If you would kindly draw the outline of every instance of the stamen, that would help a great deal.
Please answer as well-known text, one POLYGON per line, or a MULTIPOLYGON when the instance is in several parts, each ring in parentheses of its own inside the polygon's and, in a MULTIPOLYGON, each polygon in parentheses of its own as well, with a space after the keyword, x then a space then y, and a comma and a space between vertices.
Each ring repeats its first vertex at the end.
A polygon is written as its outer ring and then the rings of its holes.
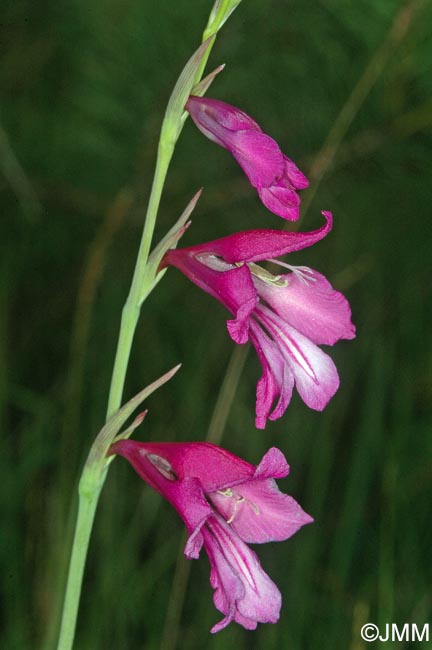
POLYGON ((307 285, 311 282, 316 282, 316 278, 314 276, 314 271, 306 266, 296 266, 290 265, 286 263, 276 259, 269 259, 268 261, 288 269, 294 273, 298 278, 302 282, 307 285))
POLYGON ((280 274, 276 276, 271 273, 262 267, 254 263, 248 263, 248 267, 252 275, 267 283, 281 287, 287 286, 288 282, 286 279, 282 279, 280 274))
POLYGON ((240 504, 245 503, 250 506, 256 515, 260 515, 260 509, 256 504, 242 496, 238 494, 230 488, 226 488, 221 490, 217 490, 217 494, 225 497, 232 498, 235 496, 235 500, 233 510, 230 516, 226 521, 227 524, 231 524, 234 520, 238 513, 240 504))
POLYGON ((223 495, 221 496, 231 497, 233 496, 233 492, 231 488, 226 488, 222 490, 217 490, 217 493, 223 495))
POLYGON ((227 521, 227 524, 231 524, 234 519, 236 515, 238 510, 239 504, 245 501, 245 498, 241 496, 240 496, 238 497, 237 497, 235 502, 233 511, 231 515, 227 521))

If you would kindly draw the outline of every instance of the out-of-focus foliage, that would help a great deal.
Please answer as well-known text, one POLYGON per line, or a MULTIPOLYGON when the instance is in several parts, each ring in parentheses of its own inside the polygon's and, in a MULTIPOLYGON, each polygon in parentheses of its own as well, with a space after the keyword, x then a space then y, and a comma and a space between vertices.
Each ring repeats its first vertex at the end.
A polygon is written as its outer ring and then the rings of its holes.
MULTIPOLYGON (((366 622, 432 622, 431 583, 431 355, 430 204, 432 141, 432 14, 429 2, 380 0, 245 0, 225 25, 214 48, 210 65, 228 64, 212 87, 211 94, 243 108, 279 141, 284 151, 317 178, 316 157, 331 130, 334 158, 301 222, 304 228, 316 227, 320 208, 334 211, 335 230, 324 242, 293 257, 294 263, 307 264, 327 274, 351 301, 359 338, 331 351, 341 374, 341 389, 323 414, 312 413, 296 397, 284 418, 261 432, 254 429, 254 389, 260 370, 256 358, 248 357, 221 442, 253 463, 272 445, 280 446, 292 466, 292 476, 281 483, 316 520, 289 542, 258 548, 264 567, 280 586, 284 599, 281 621, 248 634, 234 624, 213 638, 207 632, 219 615, 212 605, 206 558, 194 563, 183 606, 171 602, 171 620, 166 616, 183 529, 174 511, 142 485, 122 459, 113 463, 98 510, 85 579, 76 646, 80 650, 134 650, 173 649, 361 649, 360 626, 366 622)), ((199 41, 211 7, 208 0, 112 0, 108 2, 77 0, 3 0, 0 21, 0 198, 1 202, 0 347, 0 389, 2 505, 1 570, 2 602, 0 646, 11 650, 54 647, 74 514, 76 481, 90 444, 103 421, 121 308, 128 290, 150 186, 161 117, 177 75, 199 41)), ((135 342, 125 395, 129 397, 179 361, 184 365, 174 380, 147 402, 150 412, 136 437, 164 440, 204 439, 233 347, 225 330, 223 308, 171 269, 145 305, 135 342)), ((282 223, 263 208, 230 155, 204 139, 188 121, 171 166, 158 224, 160 236, 170 227, 199 186, 206 187, 184 241, 190 244, 248 227, 279 227, 282 223)))

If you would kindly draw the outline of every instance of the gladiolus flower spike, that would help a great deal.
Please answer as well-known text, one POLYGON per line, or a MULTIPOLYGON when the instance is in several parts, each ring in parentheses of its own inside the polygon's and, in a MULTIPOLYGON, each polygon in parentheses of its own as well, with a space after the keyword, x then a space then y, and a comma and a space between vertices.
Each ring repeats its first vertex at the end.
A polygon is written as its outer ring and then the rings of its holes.
POLYGON ((211 567, 210 582, 214 590, 213 600, 216 608, 224 614, 224 618, 212 628, 212 632, 218 632, 234 620, 247 629, 255 629, 258 623, 274 623, 278 621, 281 604, 281 595, 277 587, 263 570, 256 555, 247 544, 286 540, 304 525, 313 521, 301 508, 293 498, 280 492, 274 479, 288 476, 289 467, 282 452, 272 447, 256 467, 225 450, 210 443, 144 443, 128 440, 120 440, 112 445, 109 453, 122 455, 130 462, 140 477, 169 501, 185 522, 189 535, 184 554, 189 559, 198 559, 202 546, 207 551, 211 567))
POLYGON ((162 260, 161 268, 169 265, 177 267, 193 282, 218 300, 234 315, 234 319, 227 321, 228 332, 235 343, 242 344, 251 341, 256 350, 264 372, 257 384, 256 401, 256 427, 265 428, 267 419, 274 420, 282 416, 290 402, 294 385, 307 406, 321 412, 339 388, 339 376, 333 360, 317 346, 323 344, 332 345, 340 339, 351 339, 355 337, 355 328, 351 321, 351 310, 345 297, 333 288, 324 276, 308 267, 295 267, 273 259, 312 245, 327 235, 333 225, 331 212, 322 212, 327 222, 320 228, 310 232, 290 232, 275 230, 253 230, 241 232, 216 240, 188 248, 169 250, 162 260), (289 269, 289 273, 275 276, 255 263, 264 260, 272 261, 289 269))
POLYGON ((262 132, 261 127, 249 116, 239 109, 221 101, 202 97, 190 96, 185 107, 199 130, 210 139, 231 152, 247 176, 252 186, 256 188, 262 202, 270 211, 287 220, 294 221, 298 219, 300 200, 297 191, 306 188, 309 184, 307 179, 291 159, 283 154, 278 145, 271 137, 262 132))

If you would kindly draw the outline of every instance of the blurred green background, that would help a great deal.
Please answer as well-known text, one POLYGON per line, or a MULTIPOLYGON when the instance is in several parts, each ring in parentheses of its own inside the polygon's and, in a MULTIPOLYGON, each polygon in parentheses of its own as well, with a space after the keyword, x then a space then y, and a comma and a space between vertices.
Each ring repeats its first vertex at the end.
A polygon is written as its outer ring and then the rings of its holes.
MULTIPOLYGON (((254 429, 254 392, 260 369, 256 356, 239 354, 226 333, 224 308, 171 269, 146 303, 134 345, 125 395, 130 396, 178 362, 184 365, 175 379, 148 400, 149 415, 134 437, 144 440, 198 440, 206 437, 210 424, 227 448, 255 464, 272 444, 282 448, 293 471, 279 486, 295 497, 316 520, 289 541, 257 548, 263 565, 283 592, 281 622, 248 633, 234 623, 213 638, 208 630, 221 617, 213 607, 207 558, 189 564, 177 561, 184 541, 181 521, 167 503, 144 486, 122 458, 113 463, 101 499, 92 538, 77 632, 76 650, 218 649, 357 650, 375 645, 362 642, 359 629, 364 622, 432 624, 431 429, 431 230, 430 221, 432 154, 432 14, 430 2, 377 0, 244 0, 220 33, 209 66, 228 64, 209 92, 248 111, 314 181, 303 197, 302 229, 317 227, 321 208, 334 211, 334 232, 312 249, 291 256, 290 261, 320 269, 349 297, 359 337, 330 350, 341 375, 341 388, 323 414, 312 412, 296 396, 284 417, 260 432, 254 429), (229 368, 222 399, 217 398, 229 368)), ((38 0, 2 0, 0 24, 0 199, 1 203, 0 344, 0 389, 2 506, 0 646, 6 650, 54 648, 75 508, 76 483, 91 442, 103 421, 121 309, 128 291, 150 186, 162 113, 180 70, 198 44, 211 7, 210 0, 38 0)), ((206 187, 183 243, 192 244, 247 227, 281 227, 280 219, 266 212, 231 156, 205 139, 188 120, 173 159, 160 212, 158 234, 166 232, 199 186, 206 187)))

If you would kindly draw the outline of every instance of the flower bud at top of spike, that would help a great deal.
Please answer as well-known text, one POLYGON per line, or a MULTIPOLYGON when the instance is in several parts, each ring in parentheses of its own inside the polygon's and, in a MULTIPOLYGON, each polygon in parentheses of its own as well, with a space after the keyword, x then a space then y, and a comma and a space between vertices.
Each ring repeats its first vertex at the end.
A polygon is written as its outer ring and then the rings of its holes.
POLYGON ((201 132, 213 141, 230 151, 244 171, 252 186, 256 188, 262 202, 269 210, 285 219, 293 221, 298 220, 300 199, 297 191, 308 187, 308 181, 292 160, 283 154, 275 140, 264 133, 259 125, 248 115, 236 107, 218 100, 191 95, 186 104, 186 109, 201 132))

